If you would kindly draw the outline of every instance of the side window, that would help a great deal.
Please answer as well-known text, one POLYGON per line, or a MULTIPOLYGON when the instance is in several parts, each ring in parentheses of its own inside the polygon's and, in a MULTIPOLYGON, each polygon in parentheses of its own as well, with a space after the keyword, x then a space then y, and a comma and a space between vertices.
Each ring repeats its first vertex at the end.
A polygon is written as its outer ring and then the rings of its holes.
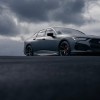
POLYGON ((57 31, 57 34, 62 34, 62 32, 61 31, 57 31))
POLYGON ((41 30, 43 31, 39 31, 39 34, 38 32, 37 37, 43 37, 45 34, 45 30, 41 30))
POLYGON ((50 29, 47 29, 46 32, 46 37, 48 33, 53 33, 55 36, 55 34, 54 30, 50 29))
POLYGON ((37 34, 36 32, 33 36, 35 39, 37 35, 37 34))

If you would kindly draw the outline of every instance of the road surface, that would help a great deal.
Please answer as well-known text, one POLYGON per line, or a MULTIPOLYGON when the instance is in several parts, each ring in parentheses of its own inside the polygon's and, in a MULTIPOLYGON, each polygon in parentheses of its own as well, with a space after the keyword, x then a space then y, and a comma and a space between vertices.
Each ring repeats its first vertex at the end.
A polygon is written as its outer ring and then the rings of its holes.
POLYGON ((100 100, 100 57, 98 56, 72 56, 68 57, 48 56, 38 56, 36 57, 0 57, 0 100, 100 100))

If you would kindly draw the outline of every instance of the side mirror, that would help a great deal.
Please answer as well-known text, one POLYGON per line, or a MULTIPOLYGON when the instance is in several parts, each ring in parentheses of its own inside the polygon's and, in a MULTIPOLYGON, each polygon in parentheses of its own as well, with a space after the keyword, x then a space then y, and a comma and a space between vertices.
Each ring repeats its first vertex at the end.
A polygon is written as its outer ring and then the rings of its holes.
POLYGON ((47 36, 49 36, 53 37, 54 36, 53 33, 47 33, 47 36))

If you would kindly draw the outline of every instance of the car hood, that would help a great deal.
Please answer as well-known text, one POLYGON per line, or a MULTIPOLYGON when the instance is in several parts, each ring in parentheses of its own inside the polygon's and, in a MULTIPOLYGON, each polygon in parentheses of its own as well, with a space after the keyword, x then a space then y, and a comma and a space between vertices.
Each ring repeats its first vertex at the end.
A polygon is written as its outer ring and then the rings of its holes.
POLYGON ((74 34, 76 35, 73 35, 69 34, 71 35, 67 34, 63 34, 62 37, 78 37, 83 38, 81 37, 85 38, 89 38, 93 39, 91 38, 96 39, 100 39, 100 36, 88 35, 78 35, 74 34))
POLYGON ((96 39, 100 39, 100 36, 88 35, 82 35, 78 36, 80 35, 75 35, 75 37, 81 37, 85 38, 89 38, 93 39, 91 38, 96 39))

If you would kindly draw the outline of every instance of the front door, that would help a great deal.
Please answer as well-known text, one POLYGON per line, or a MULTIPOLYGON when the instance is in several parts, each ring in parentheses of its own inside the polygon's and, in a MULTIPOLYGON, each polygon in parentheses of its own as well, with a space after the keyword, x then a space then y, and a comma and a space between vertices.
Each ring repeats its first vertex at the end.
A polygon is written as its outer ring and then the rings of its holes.
POLYGON ((57 49, 57 42, 58 44, 56 34, 54 30, 50 28, 46 30, 45 38, 44 45, 45 43, 45 48, 43 49, 50 51, 56 51, 57 49), (46 35, 49 33, 53 33, 53 35, 54 37, 46 35))

